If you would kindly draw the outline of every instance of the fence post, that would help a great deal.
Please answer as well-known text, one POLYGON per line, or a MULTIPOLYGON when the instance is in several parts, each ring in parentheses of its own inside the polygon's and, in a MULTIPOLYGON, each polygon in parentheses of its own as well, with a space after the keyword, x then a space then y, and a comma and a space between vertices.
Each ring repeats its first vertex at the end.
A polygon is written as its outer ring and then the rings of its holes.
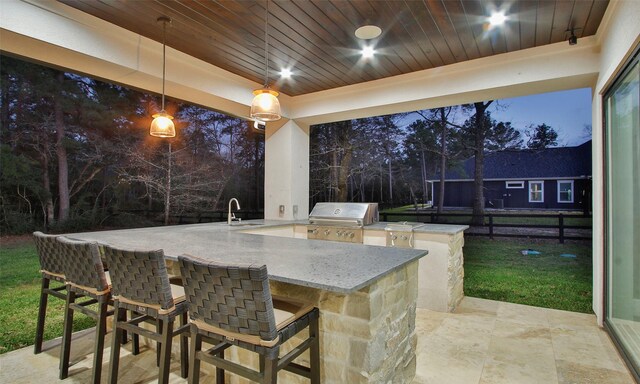
POLYGON ((560 213, 558 219, 559 217, 559 242, 562 244, 564 244, 564 218, 562 213, 560 213))
POLYGON ((493 239, 494 228, 493 225, 493 217, 490 213, 489 215, 489 235, 490 239, 493 239))

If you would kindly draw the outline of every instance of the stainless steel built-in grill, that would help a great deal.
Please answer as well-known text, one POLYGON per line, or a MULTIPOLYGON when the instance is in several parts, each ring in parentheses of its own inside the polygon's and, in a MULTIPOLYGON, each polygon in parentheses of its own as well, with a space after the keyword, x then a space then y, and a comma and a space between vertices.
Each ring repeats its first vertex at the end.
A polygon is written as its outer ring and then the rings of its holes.
POLYGON ((309 224, 307 227, 307 239, 325 240, 358 243, 363 243, 364 226, 376 223, 379 220, 378 203, 317 203, 314 207, 309 216, 309 224))

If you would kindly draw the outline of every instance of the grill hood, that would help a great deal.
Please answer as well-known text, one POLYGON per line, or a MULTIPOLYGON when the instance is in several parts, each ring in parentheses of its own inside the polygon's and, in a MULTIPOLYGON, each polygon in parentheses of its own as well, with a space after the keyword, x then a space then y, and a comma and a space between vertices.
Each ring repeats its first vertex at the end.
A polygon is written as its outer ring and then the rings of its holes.
POLYGON ((373 224, 379 221, 378 203, 337 203, 332 202, 328 203, 317 203, 314 207, 309 216, 309 224, 351 226, 361 226, 373 224))

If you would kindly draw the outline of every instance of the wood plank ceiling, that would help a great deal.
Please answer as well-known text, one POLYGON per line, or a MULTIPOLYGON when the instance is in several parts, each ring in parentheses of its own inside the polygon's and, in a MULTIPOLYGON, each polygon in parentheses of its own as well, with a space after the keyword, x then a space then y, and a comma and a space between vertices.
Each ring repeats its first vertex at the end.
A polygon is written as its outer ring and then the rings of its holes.
MULTIPOLYGON (((608 0, 521 0, 508 2, 476 0, 275 0, 269 2, 268 50, 269 54, 269 83, 271 87, 291 96, 304 94, 523 49, 565 41, 569 36, 568 29, 574 28, 578 38, 595 34, 608 4, 608 0), (382 28, 382 36, 367 42, 355 37, 354 32, 358 27, 372 23, 382 28), (503 10, 508 19, 502 27, 488 28, 488 18, 494 10, 503 10), (373 44, 377 54, 371 59, 363 59, 360 51, 364 43, 373 44), (289 79, 280 79, 281 68, 290 68, 294 75, 289 79)), ((264 52, 266 0, 59 0, 63 3, 154 40, 162 42, 162 25, 156 21, 160 15, 172 18, 172 26, 167 28, 166 45, 260 84, 265 81, 265 58, 264 52)))

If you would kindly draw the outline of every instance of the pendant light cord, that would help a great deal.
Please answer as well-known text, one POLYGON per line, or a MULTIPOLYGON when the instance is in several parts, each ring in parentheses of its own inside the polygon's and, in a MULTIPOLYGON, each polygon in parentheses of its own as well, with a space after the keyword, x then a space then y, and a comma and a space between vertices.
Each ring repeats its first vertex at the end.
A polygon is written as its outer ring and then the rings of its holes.
POLYGON ((264 87, 267 88, 268 86, 268 73, 269 69, 268 67, 269 63, 268 50, 268 30, 269 8, 269 0, 267 0, 266 5, 265 29, 265 82, 264 87))
POLYGON ((166 65, 166 20, 164 20, 163 23, 163 72, 162 93, 162 112, 166 111, 165 110, 165 87, 166 65))

